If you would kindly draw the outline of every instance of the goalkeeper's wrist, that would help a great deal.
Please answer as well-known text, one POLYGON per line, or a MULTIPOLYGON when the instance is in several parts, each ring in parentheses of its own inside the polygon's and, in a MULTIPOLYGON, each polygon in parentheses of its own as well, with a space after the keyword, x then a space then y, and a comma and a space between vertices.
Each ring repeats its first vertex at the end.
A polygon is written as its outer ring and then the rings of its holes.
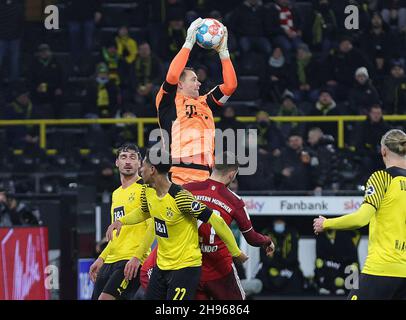
POLYGON ((228 50, 223 50, 225 51, 220 51, 219 54, 220 59, 222 60, 226 59, 230 59, 230 55, 228 50))
POLYGON ((186 48, 190 50, 192 50, 192 49, 194 45, 194 43, 187 41, 183 44, 183 46, 181 47, 186 48))

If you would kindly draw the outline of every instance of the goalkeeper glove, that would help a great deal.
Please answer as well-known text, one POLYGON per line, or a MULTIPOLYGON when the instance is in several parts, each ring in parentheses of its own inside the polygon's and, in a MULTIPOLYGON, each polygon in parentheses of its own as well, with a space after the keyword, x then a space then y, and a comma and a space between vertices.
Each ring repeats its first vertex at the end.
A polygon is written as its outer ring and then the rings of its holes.
POLYGON ((220 43, 215 49, 218 53, 220 57, 220 59, 229 59, 230 57, 227 44, 228 40, 228 31, 226 27, 224 26, 223 25, 224 33, 223 38, 220 43))
POLYGON ((203 19, 199 17, 200 18, 198 18, 192 22, 187 31, 187 33, 184 45, 183 44, 183 48, 187 48, 191 50, 193 47, 196 41, 196 36, 197 30, 203 23, 203 19))

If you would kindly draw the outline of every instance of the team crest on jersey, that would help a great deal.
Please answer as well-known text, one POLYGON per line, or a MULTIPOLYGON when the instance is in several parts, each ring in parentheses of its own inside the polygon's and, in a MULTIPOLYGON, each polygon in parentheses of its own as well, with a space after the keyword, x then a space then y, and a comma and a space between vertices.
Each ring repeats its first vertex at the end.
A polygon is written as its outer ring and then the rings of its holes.
POLYGON ((201 206, 200 202, 197 201, 193 201, 191 205, 192 212, 193 211, 195 212, 200 210, 201 206))
POLYGON ((366 190, 365 194, 367 195, 365 196, 370 196, 374 194, 375 193, 375 189, 374 189, 373 185, 370 185, 366 190))
POLYGON ((172 218, 173 217, 173 213, 171 209, 172 208, 167 207, 166 210, 167 208, 166 214, 168 218, 172 218))
POLYGON ((135 200, 135 193, 130 193, 128 200, 130 202, 135 200))

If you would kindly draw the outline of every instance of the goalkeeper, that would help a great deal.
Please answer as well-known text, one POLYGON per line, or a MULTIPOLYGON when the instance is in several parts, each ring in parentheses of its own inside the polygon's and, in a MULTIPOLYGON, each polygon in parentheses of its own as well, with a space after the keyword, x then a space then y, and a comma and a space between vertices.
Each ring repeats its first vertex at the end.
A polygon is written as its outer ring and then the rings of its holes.
POLYGON ((221 61, 223 73, 223 84, 217 85, 206 95, 199 95, 200 83, 194 70, 186 66, 190 53, 196 41, 197 29, 203 24, 203 19, 198 18, 190 26, 187 31, 186 40, 182 48, 174 58, 170 65, 166 78, 159 91, 156 98, 156 103, 159 125, 161 129, 164 148, 171 153, 172 159, 171 179, 175 183, 180 185, 191 182, 206 180, 209 176, 213 164, 215 128, 213 114, 213 110, 224 105, 236 89, 237 85, 236 74, 231 61, 227 46, 228 33, 225 26, 223 39, 215 49, 218 53, 221 61))

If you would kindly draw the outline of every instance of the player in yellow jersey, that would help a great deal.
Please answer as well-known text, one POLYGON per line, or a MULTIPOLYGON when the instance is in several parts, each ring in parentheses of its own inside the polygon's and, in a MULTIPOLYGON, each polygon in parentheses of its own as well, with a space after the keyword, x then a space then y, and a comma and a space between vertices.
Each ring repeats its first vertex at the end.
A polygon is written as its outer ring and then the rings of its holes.
POLYGON ((395 129, 388 131, 381 139, 381 153, 386 169, 374 172, 367 182, 364 201, 360 208, 355 213, 332 219, 327 219, 321 216, 314 220, 314 230, 316 234, 323 231, 333 229, 341 230, 361 228, 369 223, 369 236, 368 255, 359 280, 359 289, 354 287, 351 291, 348 298, 353 300, 362 299, 406 299, 406 134, 400 130, 395 129))
POLYGON ((128 215, 116 220, 107 230, 107 238, 112 239, 114 230, 121 235, 122 226, 138 223, 151 217, 154 219, 155 231, 158 243, 157 264, 153 271, 146 293, 146 299, 151 300, 165 299, 172 300, 185 300, 194 299, 201 273, 202 257, 199 245, 197 219, 211 224, 216 232, 225 243, 232 256, 243 262, 248 258, 239 248, 231 231, 223 219, 202 203, 197 201, 192 194, 169 180, 168 173, 171 167, 168 153, 161 150, 157 153, 152 149, 147 152, 141 170, 142 179, 150 186, 145 186, 141 195, 141 207, 135 210, 128 215))
MULTIPOLYGON (((90 277, 95 283, 92 298, 101 300, 128 299, 135 293, 139 286, 139 282, 138 269, 150 252, 150 248, 154 238, 152 218, 134 225, 124 227, 121 232, 120 236, 115 238, 110 242, 90 268, 90 277)), ((138 173, 141 163, 141 157, 137 145, 128 143, 120 147, 117 152, 116 165, 119 169, 121 181, 121 186, 114 191, 112 196, 111 217, 112 222, 124 216, 141 205, 141 193, 143 182, 138 173)))

